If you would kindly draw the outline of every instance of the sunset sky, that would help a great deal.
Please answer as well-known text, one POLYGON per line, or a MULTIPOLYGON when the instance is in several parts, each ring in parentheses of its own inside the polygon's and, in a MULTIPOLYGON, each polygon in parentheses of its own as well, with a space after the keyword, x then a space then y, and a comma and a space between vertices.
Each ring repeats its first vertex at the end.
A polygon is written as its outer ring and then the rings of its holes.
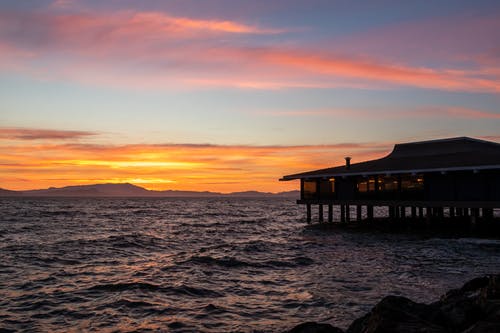
POLYGON ((353 163, 386 155, 395 143, 465 135, 500 142, 500 1, 334 1, 237 1, 233 0, 203 1, 192 0, 162 1, 40 0, 0 1, 0 187, 18 190, 82 184, 129 182, 149 189, 206 190, 225 192, 252 190, 279 192, 299 188, 296 182, 277 182, 282 175, 341 164, 344 156, 352 156, 353 163))

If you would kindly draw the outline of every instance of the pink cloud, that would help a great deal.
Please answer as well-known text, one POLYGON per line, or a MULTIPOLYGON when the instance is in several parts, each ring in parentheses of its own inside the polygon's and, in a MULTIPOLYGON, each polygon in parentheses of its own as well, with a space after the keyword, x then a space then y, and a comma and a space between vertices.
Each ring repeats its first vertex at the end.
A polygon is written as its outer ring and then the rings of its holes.
POLYGON ((354 53, 376 55, 382 58, 395 60, 404 59, 427 63, 432 62, 443 62, 448 64, 452 62, 474 61, 477 56, 485 56, 494 52, 499 47, 494 43, 500 39, 500 12, 492 12, 485 16, 461 15, 442 17, 437 17, 421 20, 401 22, 380 27, 330 40, 326 45, 336 45, 341 44, 343 50, 354 53))
POLYGON ((428 110, 432 113, 436 112, 438 114, 444 114, 453 117, 469 119, 500 119, 500 113, 490 112, 492 111, 486 111, 475 109, 471 109, 459 107, 451 107, 447 108, 437 108, 434 110, 428 110))
POLYGON ((58 130, 46 129, 19 128, 0 128, 0 139, 15 140, 67 140, 72 139, 72 140, 95 135, 97 134, 93 132, 83 131, 58 130))

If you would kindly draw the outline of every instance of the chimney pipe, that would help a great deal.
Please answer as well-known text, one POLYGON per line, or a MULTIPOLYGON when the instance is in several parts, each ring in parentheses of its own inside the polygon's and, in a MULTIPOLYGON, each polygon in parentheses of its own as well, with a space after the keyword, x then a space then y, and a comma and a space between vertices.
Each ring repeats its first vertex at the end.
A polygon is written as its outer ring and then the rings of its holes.
POLYGON ((350 169, 351 163, 350 165, 351 157, 345 157, 346 165, 345 163, 345 167, 348 171, 350 169))

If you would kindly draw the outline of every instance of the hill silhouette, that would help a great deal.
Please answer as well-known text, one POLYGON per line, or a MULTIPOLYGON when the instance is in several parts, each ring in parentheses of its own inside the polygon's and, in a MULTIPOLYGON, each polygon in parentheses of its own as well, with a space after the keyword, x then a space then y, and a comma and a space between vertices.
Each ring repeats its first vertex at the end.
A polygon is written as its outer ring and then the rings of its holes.
POLYGON ((299 198, 299 191, 293 191, 274 193, 253 191, 249 191, 229 193, 224 193, 205 191, 187 191, 169 190, 159 191, 149 190, 133 184, 127 183, 108 183, 106 184, 80 185, 61 187, 60 188, 52 187, 46 189, 42 189, 19 191, 0 189, 0 196, 6 197, 15 196, 56 197, 247 197, 251 198, 266 197, 299 198))

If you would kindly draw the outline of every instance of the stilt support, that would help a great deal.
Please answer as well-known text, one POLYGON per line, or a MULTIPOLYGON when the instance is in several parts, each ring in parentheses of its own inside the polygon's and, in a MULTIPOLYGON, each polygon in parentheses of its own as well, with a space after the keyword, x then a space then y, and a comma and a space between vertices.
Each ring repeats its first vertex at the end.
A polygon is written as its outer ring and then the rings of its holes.
POLYGON ((367 217, 369 220, 373 220, 374 216, 374 207, 370 205, 371 206, 367 206, 367 217))
POLYGON ((307 223, 310 223, 311 221, 311 204, 306 204, 306 213, 307 223))

